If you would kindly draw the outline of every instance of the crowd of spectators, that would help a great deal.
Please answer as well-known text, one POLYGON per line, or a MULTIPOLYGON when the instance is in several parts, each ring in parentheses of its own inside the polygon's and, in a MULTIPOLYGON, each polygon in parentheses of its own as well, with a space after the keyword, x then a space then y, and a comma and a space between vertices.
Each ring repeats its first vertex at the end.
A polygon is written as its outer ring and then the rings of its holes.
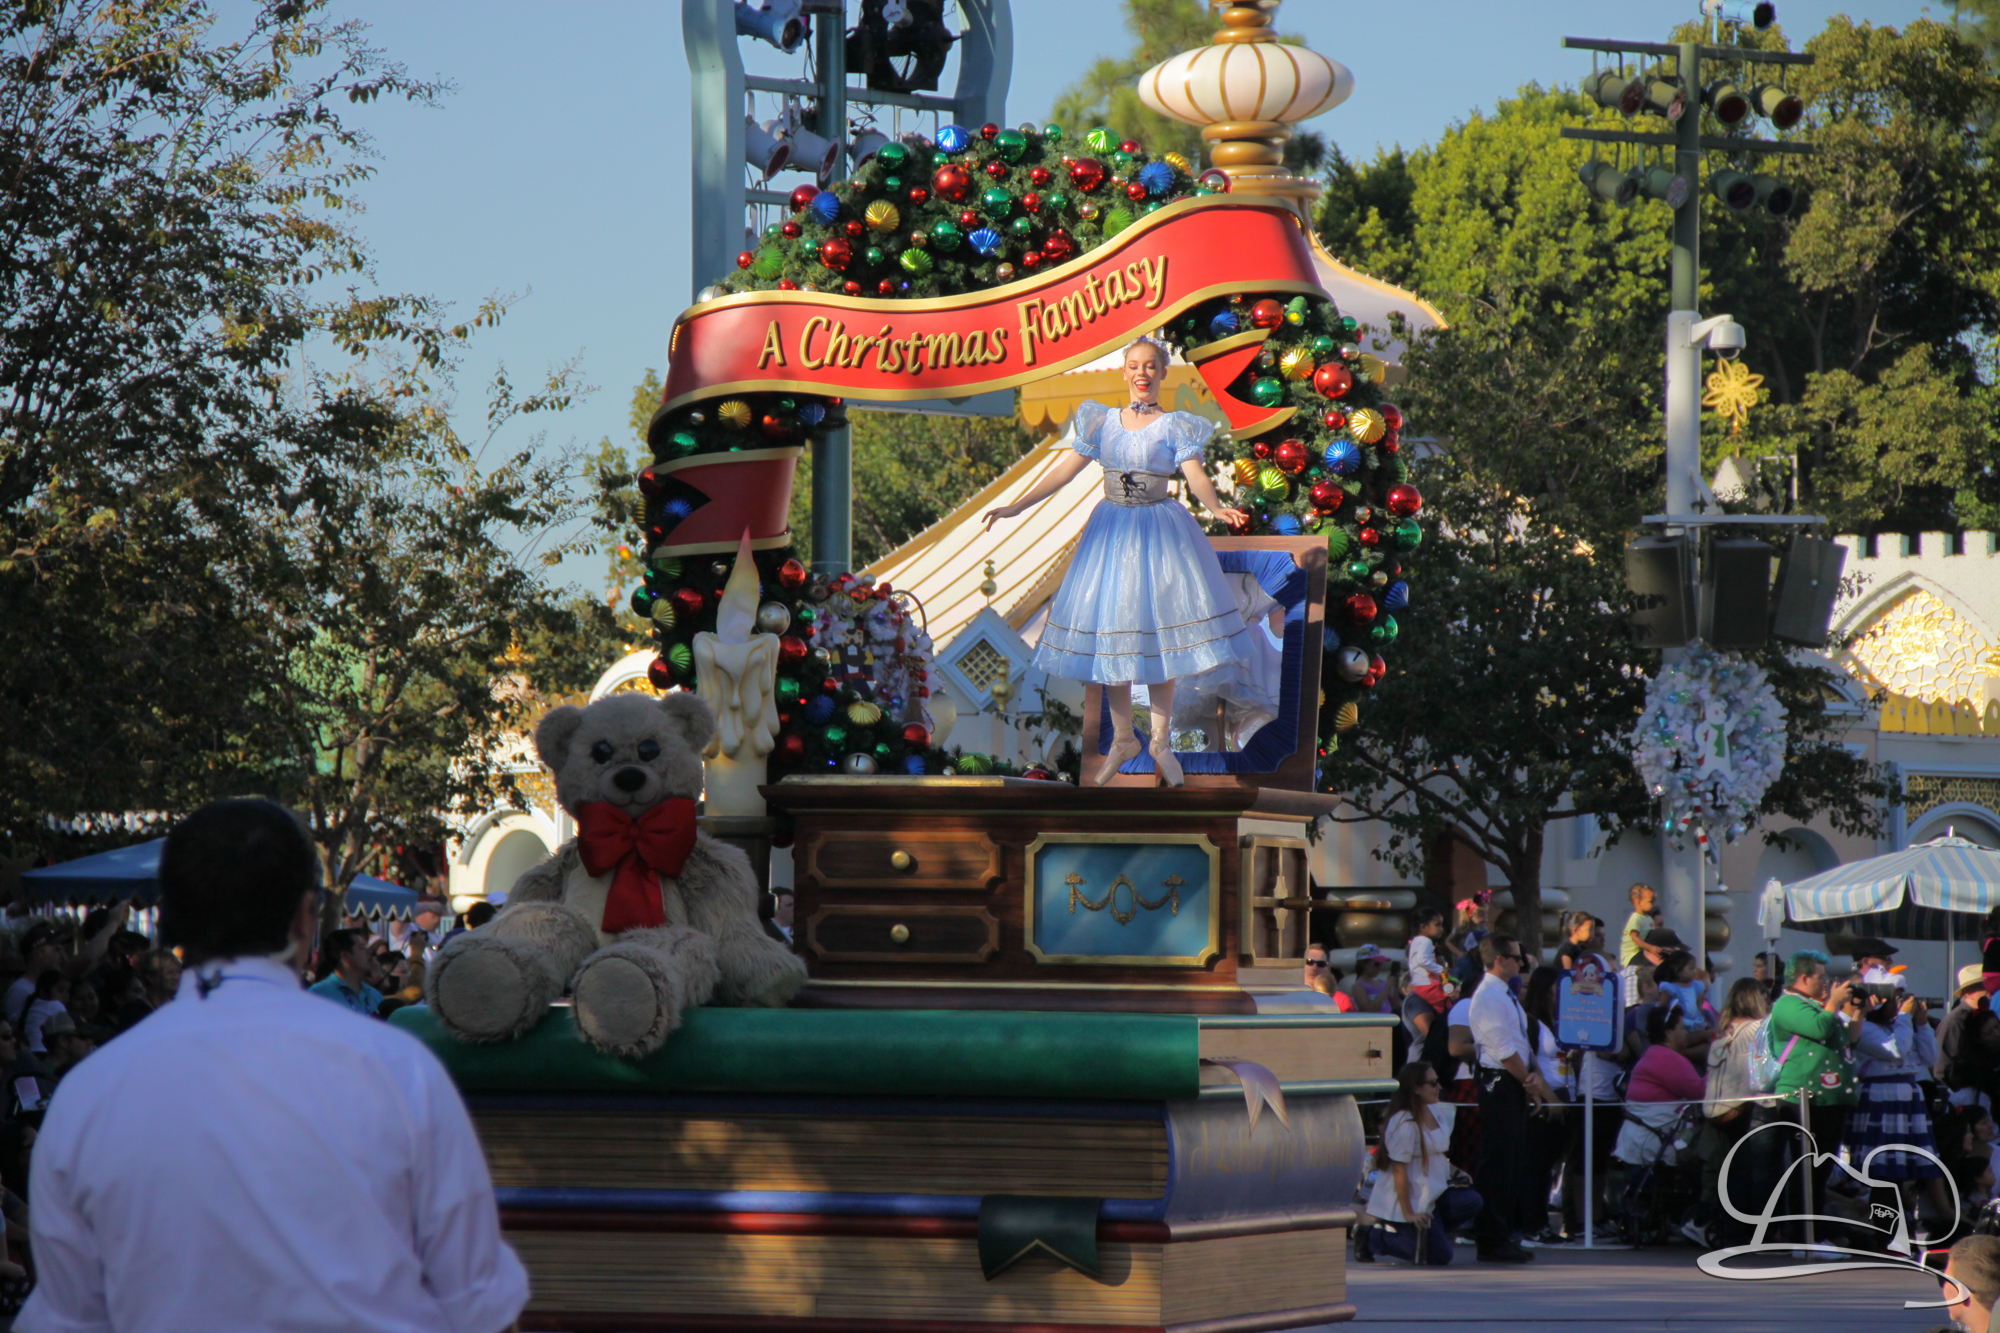
MULTIPOLYGON (((1964 968, 1940 1021, 1909 988, 1885 940, 1853 939, 1850 976, 1821 951, 1756 955, 1751 974, 1721 988, 1657 916, 1657 894, 1635 884, 1613 962, 1606 952, 1606 922, 1587 913, 1564 913, 1553 963, 1543 965, 1513 937, 1487 931, 1480 904, 1466 904, 1449 935, 1427 914, 1412 947, 1403 1019, 1411 1056, 1383 1118, 1356 1259, 1382 1254, 1433 1264, 1451 1261, 1449 1230, 1467 1233, 1483 1261, 1529 1263, 1535 1249, 1582 1239, 1586 1153, 1593 1153, 1591 1223, 1600 1241, 1686 1239, 1705 1248, 1747 1242, 1753 1228, 1721 1206, 1724 1183, 1736 1208, 1760 1214, 1778 1186, 1810 1192, 1820 1238, 1865 1247, 1892 1244, 1880 1219, 1893 1215, 1916 1243, 1971 1233, 2000 1234, 1995 1109, 2000 1090, 2000 1018, 1990 1007, 2000 976, 1981 962, 1964 968), (1622 1046, 1604 1054, 1565 1049, 1556 1036, 1557 994, 1564 977, 1618 977, 1624 1006, 1622 1046), (1808 1132, 1817 1155, 1811 1170, 1785 1174, 1808 1132), (1866 1160, 1874 1189, 1840 1168, 1866 1160), (1441 1143, 1448 1177, 1426 1156, 1441 1143), (1442 973, 1443 997, 1431 989, 1433 968, 1442 973), (1584 1133, 1586 1092, 1594 1126, 1584 1133)), ((1803 1225, 1789 1222, 1771 1234, 1803 1240, 1803 1225)), ((1780 1212, 1805 1205, 1787 1194, 1780 1212)))

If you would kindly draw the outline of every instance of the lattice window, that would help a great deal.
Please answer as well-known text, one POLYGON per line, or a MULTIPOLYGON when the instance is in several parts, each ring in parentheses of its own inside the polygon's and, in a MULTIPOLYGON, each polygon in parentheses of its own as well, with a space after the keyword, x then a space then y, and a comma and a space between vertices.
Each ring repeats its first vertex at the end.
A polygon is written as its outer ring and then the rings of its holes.
POLYGON ((981 638, 955 660, 954 666, 976 690, 982 693, 990 692, 993 685, 1010 678, 1012 671, 1011 660, 988 640, 981 638))
POLYGON ((1974 627, 1955 614, 1949 606, 1929 592, 1919 590, 1893 604, 1852 646, 1852 657, 1866 680, 1900 696, 1950 704, 1970 703, 1976 713, 1985 703, 1983 681, 1991 651, 1974 627))

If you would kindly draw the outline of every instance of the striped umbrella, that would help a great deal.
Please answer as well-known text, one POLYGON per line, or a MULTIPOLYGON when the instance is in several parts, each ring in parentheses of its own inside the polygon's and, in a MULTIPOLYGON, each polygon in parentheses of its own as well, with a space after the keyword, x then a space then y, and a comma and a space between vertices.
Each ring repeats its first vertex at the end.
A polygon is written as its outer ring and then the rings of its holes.
POLYGON ((1844 865, 1785 886, 1788 923, 1807 931, 1918 940, 1979 939, 1983 916, 2000 903, 2000 852, 1954 836, 1945 836, 1892 853, 1844 865))

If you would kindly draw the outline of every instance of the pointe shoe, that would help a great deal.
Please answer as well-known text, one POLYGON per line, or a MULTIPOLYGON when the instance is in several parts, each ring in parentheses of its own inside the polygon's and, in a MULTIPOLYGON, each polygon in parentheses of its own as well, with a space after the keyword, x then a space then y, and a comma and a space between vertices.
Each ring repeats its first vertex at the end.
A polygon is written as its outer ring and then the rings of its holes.
POLYGON ((1095 786, 1107 785, 1117 773, 1121 766, 1137 756, 1140 751, 1140 744, 1136 733, 1128 733, 1122 737, 1116 737, 1102 764, 1093 779, 1095 786))
POLYGON ((1154 755, 1156 770, 1163 785, 1169 788, 1181 788, 1184 784, 1184 773, 1177 759, 1170 750, 1162 750, 1154 755))

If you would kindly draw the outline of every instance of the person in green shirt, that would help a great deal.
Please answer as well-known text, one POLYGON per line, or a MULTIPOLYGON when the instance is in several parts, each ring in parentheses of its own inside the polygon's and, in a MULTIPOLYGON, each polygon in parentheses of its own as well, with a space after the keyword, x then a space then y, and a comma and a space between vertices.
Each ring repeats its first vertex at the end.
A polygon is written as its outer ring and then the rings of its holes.
POLYGON ((1803 1090, 1807 1103, 1804 1121, 1821 1155, 1812 1172, 1815 1199, 1822 1197, 1851 1107, 1856 1102, 1855 1067, 1850 1051, 1858 1037, 1862 1011, 1852 1001, 1857 983, 1851 978, 1834 985, 1826 975, 1828 956, 1817 950, 1802 950, 1792 955, 1787 966, 1787 989, 1772 1006, 1769 1022, 1771 1049, 1783 1059, 1774 1090, 1788 1100, 1778 1103, 1777 1112, 1796 1123, 1800 1121, 1799 1097, 1803 1090))
POLYGON ((1657 894, 1652 887, 1643 883, 1634 883, 1628 891, 1628 897, 1633 909, 1623 929, 1620 944, 1620 965, 1627 968, 1640 956, 1645 935, 1655 927, 1654 914, 1657 908, 1657 894))

